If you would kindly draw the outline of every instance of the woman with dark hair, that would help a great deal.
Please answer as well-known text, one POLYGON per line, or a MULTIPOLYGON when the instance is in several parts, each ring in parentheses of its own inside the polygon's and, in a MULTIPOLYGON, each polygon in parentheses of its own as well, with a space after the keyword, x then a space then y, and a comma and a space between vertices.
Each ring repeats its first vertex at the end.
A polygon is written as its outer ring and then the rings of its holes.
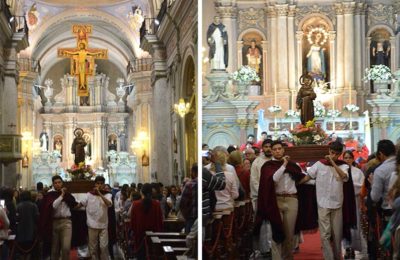
POLYGON ((158 200, 152 199, 152 185, 147 183, 143 185, 141 192, 142 200, 134 201, 132 205, 131 220, 131 227, 133 231, 134 235, 134 251, 138 259, 146 259, 144 240, 146 231, 161 232, 163 227, 163 218, 160 203, 158 200))
POLYGON ((21 252, 17 253, 21 254, 19 259, 30 259, 31 256, 36 259, 34 254, 35 250, 26 254, 23 252, 30 250, 30 248, 34 246, 35 240, 37 233, 37 225, 36 225, 39 215, 39 211, 37 206, 32 200, 30 191, 23 191, 20 195, 20 201, 17 206, 16 213, 17 211, 17 219, 18 223, 17 227, 16 240, 19 246, 18 248, 21 248, 21 252))
MULTIPOLYGON (((356 167, 354 155, 352 151, 348 150, 343 153, 343 159, 349 166, 348 174, 350 179, 352 180, 354 193, 355 197, 356 207, 357 225, 356 228, 350 229, 350 240, 344 237, 343 241, 344 247, 346 251, 344 259, 354 259, 355 255, 354 250, 360 251, 365 257, 366 255, 367 245, 362 233, 362 230, 360 226, 361 220, 360 204, 362 203, 360 196, 361 187, 364 181, 364 174, 360 169, 356 167)), ((343 185, 349 185, 350 183, 349 181, 343 185)))

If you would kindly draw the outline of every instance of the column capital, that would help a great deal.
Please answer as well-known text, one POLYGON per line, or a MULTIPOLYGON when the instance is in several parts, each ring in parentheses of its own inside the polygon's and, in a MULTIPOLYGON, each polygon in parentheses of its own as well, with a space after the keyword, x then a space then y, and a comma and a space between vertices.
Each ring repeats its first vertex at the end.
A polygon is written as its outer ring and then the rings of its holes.
POLYGON ((276 11, 278 16, 282 17, 283 16, 288 16, 289 7, 288 4, 279 4, 281 5, 276 5, 275 8, 276 11))
POLYGON ((245 129, 249 127, 250 123, 251 123, 249 119, 237 119, 236 122, 238 125, 240 129, 245 129))
POLYGON ((236 6, 218 6, 217 8, 216 6, 216 11, 221 18, 236 18, 238 14, 238 10, 236 6))
POLYGON ((368 6, 364 3, 356 3, 355 14, 357 15, 361 15, 365 14, 367 7, 368 6))
POLYGON ((297 41, 301 41, 303 39, 304 33, 303 31, 296 31, 296 37, 297 41))
POLYGON ((329 36, 328 36, 330 41, 334 41, 336 38, 336 31, 329 31, 329 36))
POLYGON ((344 13, 344 8, 342 4, 343 3, 335 3, 334 8, 336 15, 343 15, 344 13))
POLYGON ((274 6, 268 6, 265 8, 265 12, 266 12, 268 17, 272 18, 276 18, 277 14, 277 13, 274 6))
POLYGON ((354 2, 344 2, 343 4, 342 2, 343 10, 344 14, 354 14, 355 12, 356 7, 356 3, 354 2))
POLYGON ((288 15, 290 17, 294 17, 296 14, 297 9, 296 5, 291 5, 289 6, 288 15))

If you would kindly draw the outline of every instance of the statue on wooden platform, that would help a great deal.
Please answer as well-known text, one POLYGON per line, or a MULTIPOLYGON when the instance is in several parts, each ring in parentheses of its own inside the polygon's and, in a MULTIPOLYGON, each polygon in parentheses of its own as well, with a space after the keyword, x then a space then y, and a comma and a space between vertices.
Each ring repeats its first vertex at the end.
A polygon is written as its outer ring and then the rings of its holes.
POLYGON ((296 100, 296 107, 301 110, 300 116, 301 122, 304 125, 309 121, 313 120, 314 116, 314 107, 313 100, 315 100, 316 96, 316 94, 313 89, 312 85, 313 79, 310 75, 306 74, 305 74, 300 77, 300 83, 302 86, 299 90, 296 100))
POLYGON ((74 163, 77 165, 82 162, 84 163, 85 161, 85 150, 84 148, 87 144, 84 138, 83 137, 83 129, 79 128, 76 128, 74 132, 75 138, 73 141, 71 149, 71 153, 76 155, 75 156, 74 163))

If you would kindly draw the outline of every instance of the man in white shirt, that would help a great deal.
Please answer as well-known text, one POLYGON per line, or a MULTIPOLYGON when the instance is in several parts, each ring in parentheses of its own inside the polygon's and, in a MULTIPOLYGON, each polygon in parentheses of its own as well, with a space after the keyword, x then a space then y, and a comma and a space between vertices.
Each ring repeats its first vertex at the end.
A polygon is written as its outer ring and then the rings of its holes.
POLYGON ((52 244, 51 249, 51 259, 59 259, 61 254, 62 260, 68 260, 70 252, 71 247, 72 229, 71 212, 71 208, 75 208, 78 204, 73 196, 69 193, 67 193, 65 188, 63 188, 63 181, 61 177, 57 175, 52 177, 53 188, 48 192, 45 198, 45 201, 49 201, 52 206, 52 233, 51 240, 52 244), (51 203, 52 199, 54 201, 51 203))
POLYGON ((89 250, 92 260, 100 259, 105 260, 109 259, 108 246, 108 207, 112 207, 112 197, 111 193, 105 192, 104 187, 105 179, 101 176, 97 176, 95 179, 95 186, 94 191, 87 193, 86 200, 81 201, 81 204, 86 207, 87 222, 88 228, 88 242, 89 250), (96 254, 98 246, 98 241, 100 245, 100 258, 96 258, 96 254))
POLYGON ((272 249, 272 259, 293 259, 293 239, 298 210, 298 204, 296 182, 305 177, 300 167, 293 162, 289 162, 289 157, 284 155, 285 151, 282 142, 278 141, 274 141, 271 146, 273 159, 265 163, 261 170, 258 204, 258 210, 257 215, 270 220, 273 232, 272 249))
MULTIPOLYGON (((262 143, 262 152, 259 157, 254 160, 251 166, 250 185, 250 195, 252 202, 254 212, 258 211, 257 210, 257 201, 261 168, 267 161, 271 160, 272 154, 271 149, 271 145, 273 141, 270 139, 265 139, 262 143)), ((259 249, 262 255, 266 255, 271 249, 271 229, 268 221, 264 221, 262 224, 261 230, 259 238, 255 238, 259 241, 255 241, 253 242, 259 245, 254 245, 254 247, 259 249)))
POLYGON ((299 183, 307 182, 311 178, 316 179, 316 190, 318 209, 318 220, 319 228, 323 250, 324 259, 328 260, 339 259, 342 257, 341 250, 342 231, 343 221, 342 211, 343 199, 343 182, 347 182, 348 178, 348 166, 345 162, 338 160, 343 151, 343 144, 337 141, 330 144, 329 149, 329 155, 326 155, 324 159, 317 162, 307 171, 308 176, 299 183), (331 244, 331 238, 333 238, 333 250, 331 244))

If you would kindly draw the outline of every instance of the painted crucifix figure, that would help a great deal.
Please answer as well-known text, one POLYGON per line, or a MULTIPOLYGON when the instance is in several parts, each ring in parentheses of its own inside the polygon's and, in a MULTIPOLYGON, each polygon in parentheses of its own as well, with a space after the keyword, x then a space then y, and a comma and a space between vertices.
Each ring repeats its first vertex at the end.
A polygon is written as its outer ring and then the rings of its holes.
POLYGON ((77 48, 58 48, 58 57, 66 57, 71 58, 71 75, 75 75, 77 77, 78 85, 78 89, 77 93, 79 97, 82 97, 80 101, 81 105, 89 105, 88 99, 89 93, 87 78, 89 76, 94 76, 94 59, 107 59, 108 54, 106 49, 100 49, 88 48, 88 36, 92 31, 92 25, 73 25, 73 32, 77 37, 77 48))

